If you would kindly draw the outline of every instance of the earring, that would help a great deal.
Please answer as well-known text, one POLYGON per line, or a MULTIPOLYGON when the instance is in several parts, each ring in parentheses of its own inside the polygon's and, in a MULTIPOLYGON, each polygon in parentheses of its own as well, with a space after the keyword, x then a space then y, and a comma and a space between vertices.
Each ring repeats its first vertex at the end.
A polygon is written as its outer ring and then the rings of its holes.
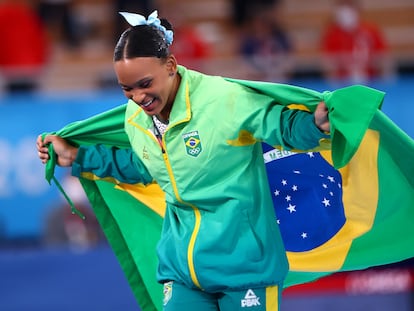
POLYGON ((176 73, 173 72, 169 73, 169 77, 170 75, 171 77, 175 75, 175 74, 176 73))

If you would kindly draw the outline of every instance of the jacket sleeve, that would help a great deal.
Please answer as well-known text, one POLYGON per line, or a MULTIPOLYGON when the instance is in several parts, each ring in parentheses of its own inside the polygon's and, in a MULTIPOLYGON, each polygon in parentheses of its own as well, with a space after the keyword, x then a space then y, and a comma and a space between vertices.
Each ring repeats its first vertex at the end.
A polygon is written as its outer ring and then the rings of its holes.
POLYGON ((246 92, 243 99, 238 96, 238 103, 244 102, 238 110, 234 113, 236 118, 241 121, 241 126, 252 134, 255 139, 266 143, 276 148, 281 148, 287 150, 294 149, 300 151, 314 150, 322 147, 321 143, 323 139, 328 139, 330 136, 326 134, 315 125, 313 113, 298 109, 290 109, 276 102, 270 97, 260 94, 255 94, 251 92, 246 92))
POLYGON ((330 138, 330 135, 323 132, 315 125, 313 113, 308 113, 310 112, 294 109, 290 109, 284 108, 281 113, 280 120, 280 132, 282 145, 288 149, 294 149, 309 150, 318 147, 321 140, 330 138))
MULTIPOLYGON (((257 91, 248 87, 236 86, 229 93, 227 108, 240 127, 235 130, 246 130, 258 141, 264 142, 276 148, 281 148, 287 150, 294 149, 298 151, 304 151, 320 149, 326 149, 330 144, 325 140, 331 137, 319 129, 314 122, 314 114, 303 109, 309 108, 301 102, 294 99, 296 98, 301 99, 300 95, 291 100, 291 104, 283 103, 279 103, 277 96, 271 96, 257 91), (300 106, 302 107, 291 107, 291 105, 300 106)), ((269 84, 269 87, 274 84, 269 84)))
POLYGON ((146 184, 151 183, 153 179, 143 164, 131 149, 121 149, 114 147, 110 148, 100 144, 96 145, 80 146, 75 160, 72 165, 72 176, 81 177, 94 180, 98 179, 115 180, 116 183, 127 183, 132 184, 141 183, 146 184))

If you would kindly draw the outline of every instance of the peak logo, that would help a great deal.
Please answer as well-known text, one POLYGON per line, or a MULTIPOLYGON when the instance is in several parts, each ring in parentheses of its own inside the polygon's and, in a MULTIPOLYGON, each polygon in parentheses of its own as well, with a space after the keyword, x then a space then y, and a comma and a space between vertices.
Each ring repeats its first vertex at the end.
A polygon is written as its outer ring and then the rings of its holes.
POLYGON ((261 305, 259 300, 260 298, 256 296, 253 290, 249 289, 250 290, 247 290, 245 297, 241 301, 241 307, 250 307, 259 306, 261 305))

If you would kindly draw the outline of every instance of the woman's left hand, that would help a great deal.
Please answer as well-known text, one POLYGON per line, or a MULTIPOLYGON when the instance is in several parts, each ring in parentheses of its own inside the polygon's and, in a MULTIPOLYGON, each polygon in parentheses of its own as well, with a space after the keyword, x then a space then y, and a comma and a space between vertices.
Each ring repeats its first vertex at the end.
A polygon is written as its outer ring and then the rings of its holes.
POLYGON ((316 126, 322 131, 326 132, 330 132, 330 124, 329 120, 328 109, 325 103, 324 102, 320 102, 317 107, 314 113, 314 117, 316 126))

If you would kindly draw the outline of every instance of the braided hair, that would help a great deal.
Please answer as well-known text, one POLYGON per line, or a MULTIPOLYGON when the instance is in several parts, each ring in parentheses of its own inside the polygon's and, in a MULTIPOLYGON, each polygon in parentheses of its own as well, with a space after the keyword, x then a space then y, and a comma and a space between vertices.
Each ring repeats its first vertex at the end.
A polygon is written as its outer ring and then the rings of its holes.
MULTIPOLYGON (((139 57, 148 57, 167 58, 170 54, 169 45, 165 37, 165 33, 158 28, 151 25, 137 25, 129 28, 122 33, 115 47, 113 60, 116 62, 125 59, 129 59, 139 57)), ((168 30, 172 30, 172 26, 167 19, 160 19, 162 25, 168 30)))

